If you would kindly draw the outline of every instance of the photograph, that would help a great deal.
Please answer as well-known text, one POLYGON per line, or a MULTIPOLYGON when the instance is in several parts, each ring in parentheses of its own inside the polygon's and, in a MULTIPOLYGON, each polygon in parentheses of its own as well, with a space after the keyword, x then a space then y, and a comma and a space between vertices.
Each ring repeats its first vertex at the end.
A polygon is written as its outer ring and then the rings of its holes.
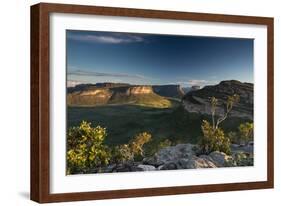
POLYGON ((66 175, 106 173, 135 172, 160 172, 166 170, 175 170, 236 167, 250 167, 254 165, 254 39, 241 38, 196 36, 165 34, 131 33, 107 31, 66 30, 66 128, 66 175))

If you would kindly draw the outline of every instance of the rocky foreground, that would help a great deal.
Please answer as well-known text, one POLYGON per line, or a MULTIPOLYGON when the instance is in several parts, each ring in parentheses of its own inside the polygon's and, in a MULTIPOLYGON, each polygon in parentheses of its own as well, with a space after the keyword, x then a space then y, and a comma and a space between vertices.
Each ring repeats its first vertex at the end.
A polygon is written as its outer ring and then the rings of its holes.
POLYGON ((120 164, 113 164, 103 168, 96 169, 92 169, 91 173, 101 173, 122 172, 145 171, 167 170, 186 169, 211 168, 227 167, 246 166, 253 166, 253 146, 244 146, 232 145, 232 151, 233 151, 231 155, 227 155, 224 153, 216 151, 211 153, 208 155, 197 155, 197 146, 190 144, 177 144, 179 145, 167 147, 162 149, 153 156, 146 158, 139 162, 128 162, 120 164))

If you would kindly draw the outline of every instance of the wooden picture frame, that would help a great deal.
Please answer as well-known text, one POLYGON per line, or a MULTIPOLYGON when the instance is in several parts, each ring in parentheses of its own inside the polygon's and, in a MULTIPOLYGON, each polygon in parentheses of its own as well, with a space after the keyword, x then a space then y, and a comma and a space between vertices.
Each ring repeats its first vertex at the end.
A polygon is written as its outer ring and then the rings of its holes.
POLYGON ((274 120, 273 119, 273 84, 273 18, 263 17, 242 16, 213 14, 166 11, 135 9, 72 5, 41 3, 31 7, 31 169, 31 200, 41 203, 54 202, 122 198, 150 196, 213 192, 243 190, 273 188, 274 184, 273 131, 274 120), (211 22, 234 23, 245 25, 263 25, 267 27, 267 125, 267 180, 263 181, 236 183, 229 183, 204 185, 182 186, 129 189, 121 190, 96 191, 50 194, 50 173, 49 169, 50 165, 50 100, 50 78, 49 67, 50 47, 49 43, 50 29, 50 22, 49 15, 52 13, 62 13, 128 17, 133 17, 176 20, 184 20, 206 22, 211 22))

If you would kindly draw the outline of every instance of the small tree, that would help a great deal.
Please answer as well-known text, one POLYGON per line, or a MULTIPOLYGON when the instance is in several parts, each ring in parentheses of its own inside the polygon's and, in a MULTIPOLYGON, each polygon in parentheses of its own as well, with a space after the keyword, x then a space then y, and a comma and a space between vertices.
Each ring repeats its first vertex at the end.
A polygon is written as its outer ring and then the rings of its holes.
POLYGON ((126 162, 135 160, 142 159, 144 155, 143 147, 144 145, 145 144, 151 140, 151 134, 150 134, 146 132, 143 132, 138 134, 128 143, 130 144, 126 144, 115 146, 112 151, 112 162, 117 163, 126 163, 126 162))
POLYGON ((229 96, 228 95, 227 100, 224 106, 224 114, 217 119, 217 120, 215 119, 217 106, 218 102, 218 101, 215 97, 211 97, 211 109, 212 121, 212 125, 214 129, 218 128, 221 123, 225 120, 226 120, 229 114, 233 108, 234 104, 238 103, 240 99, 239 95, 235 94, 233 96, 229 96))
POLYGON ((230 142, 229 138, 225 137, 225 135, 222 129, 221 128, 213 129, 213 128, 208 121, 204 120, 203 121, 202 126, 201 126, 203 134, 204 137, 201 140, 200 144, 201 152, 205 154, 208 154, 214 151, 219 151, 223 152, 227 154, 230 154, 230 142))
POLYGON ((138 155, 142 156, 144 155, 143 152, 143 145, 150 141, 151 139, 151 134, 147 133, 148 132, 145 132, 141 133, 135 136, 132 140, 129 145, 130 145, 131 150, 134 155, 134 156, 138 156, 138 155))
POLYGON ((83 121, 79 126, 70 128, 68 132, 67 139, 67 147, 68 145, 67 158, 68 174, 79 173, 83 173, 88 171, 89 169, 103 166, 108 164, 110 159, 110 152, 108 147, 103 144, 103 142, 106 136, 106 129, 99 126, 95 127, 96 128, 91 127, 91 123, 83 121))
POLYGON ((219 151, 224 152, 229 154, 230 152, 230 139, 225 136, 223 130, 218 126, 225 120, 226 120, 229 114, 233 108, 234 104, 239 102, 239 96, 235 94, 232 96, 228 96, 227 100, 225 104, 224 113, 216 119, 216 113, 218 102, 218 101, 215 97, 211 97, 210 101, 211 105, 212 126, 207 120, 203 120, 201 127, 204 136, 199 143, 201 150, 202 153, 209 153, 213 151, 219 151))

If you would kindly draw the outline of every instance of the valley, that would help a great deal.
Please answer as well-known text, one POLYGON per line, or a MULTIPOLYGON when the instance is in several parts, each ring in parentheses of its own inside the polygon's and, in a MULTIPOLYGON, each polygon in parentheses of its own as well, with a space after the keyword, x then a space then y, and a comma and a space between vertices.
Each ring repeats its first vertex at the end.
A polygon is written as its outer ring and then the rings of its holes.
MULTIPOLYGON (((150 132, 153 136, 153 142, 156 144, 168 138, 173 144, 190 142, 188 143, 196 143, 202 135, 201 128, 201 123, 203 119, 211 119, 210 115, 206 115, 194 113, 190 113, 184 110, 184 108, 180 106, 172 108, 159 109, 134 105, 105 105, 107 106, 87 107, 68 107, 68 127, 77 126, 84 120, 92 123, 93 127, 99 125, 106 128, 108 135, 105 141, 107 145, 115 145, 127 143, 134 135, 144 131, 150 132)), ((227 132, 237 128, 241 123, 248 121, 248 119, 233 117, 225 121, 222 126, 227 132)))
POLYGON ((108 136, 106 138, 105 143, 109 145, 114 145, 123 144, 129 141, 134 135, 145 131, 150 133, 154 136, 151 144, 156 144, 168 138, 173 144, 182 143, 196 143, 202 137, 201 124, 203 119, 212 120, 209 111, 208 95, 212 95, 217 97, 224 101, 226 95, 217 89, 223 87, 226 94, 233 92, 233 88, 237 89, 234 91, 244 95, 242 101, 234 110, 233 114, 222 124, 222 128, 227 132, 236 130, 240 124, 248 121, 252 121, 252 106, 251 102, 246 102, 247 97, 251 95, 252 91, 247 84, 246 90, 242 83, 239 85, 236 81, 230 82, 227 86, 221 84, 207 87, 196 91, 191 91, 184 95, 179 86, 173 85, 161 86, 157 86, 157 91, 153 90, 153 86, 140 86, 124 84, 102 83, 95 85, 80 85, 75 88, 69 89, 67 118, 68 128, 79 125, 84 120, 92 123, 93 127, 99 125, 106 128, 108 136), (164 94, 167 96, 161 96, 155 92, 164 94), (241 111, 248 115, 241 115, 241 111), (195 98, 202 101, 194 101, 195 98), (181 95, 182 99, 178 97, 181 95))

